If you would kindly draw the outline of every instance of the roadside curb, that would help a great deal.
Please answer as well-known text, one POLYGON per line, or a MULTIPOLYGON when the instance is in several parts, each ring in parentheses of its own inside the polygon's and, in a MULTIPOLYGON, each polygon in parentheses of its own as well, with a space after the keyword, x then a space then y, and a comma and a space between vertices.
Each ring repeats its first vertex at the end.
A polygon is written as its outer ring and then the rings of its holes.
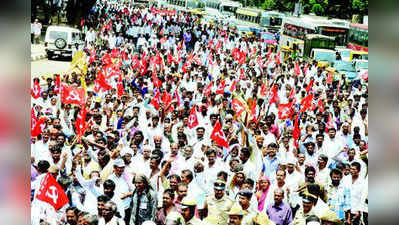
POLYGON ((41 54, 33 55, 31 57, 31 61, 35 61, 43 59, 47 57, 48 56, 44 53, 45 54, 41 54))

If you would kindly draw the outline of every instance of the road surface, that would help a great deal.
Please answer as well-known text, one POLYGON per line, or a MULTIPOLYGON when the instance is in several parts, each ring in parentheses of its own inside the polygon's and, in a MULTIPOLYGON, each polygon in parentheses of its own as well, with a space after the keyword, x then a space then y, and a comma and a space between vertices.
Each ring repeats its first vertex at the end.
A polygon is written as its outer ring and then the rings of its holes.
POLYGON ((42 75, 60 73, 64 73, 68 71, 71 59, 70 58, 68 59, 59 59, 51 60, 45 59, 32 62, 31 63, 31 77, 37 77, 42 75))

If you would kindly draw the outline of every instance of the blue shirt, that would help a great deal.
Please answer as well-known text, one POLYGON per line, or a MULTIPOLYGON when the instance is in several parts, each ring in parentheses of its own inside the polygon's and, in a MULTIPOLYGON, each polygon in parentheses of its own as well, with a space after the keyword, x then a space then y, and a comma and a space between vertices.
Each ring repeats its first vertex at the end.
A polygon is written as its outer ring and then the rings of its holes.
POLYGON ((276 171, 278 169, 280 161, 277 157, 277 156, 273 159, 269 159, 271 158, 269 157, 264 158, 263 162, 263 166, 262 171, 263 171, 265 176, 270 177, 270 175, 276 171))

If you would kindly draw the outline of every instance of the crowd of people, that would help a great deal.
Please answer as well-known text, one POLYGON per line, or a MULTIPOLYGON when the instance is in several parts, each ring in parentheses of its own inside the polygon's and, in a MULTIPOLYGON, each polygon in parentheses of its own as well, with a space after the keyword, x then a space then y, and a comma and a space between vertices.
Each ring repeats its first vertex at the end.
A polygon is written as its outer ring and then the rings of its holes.
POLYGON ((93 8, 89 17, 84 20, 86 68, 66 74, 35 78, 32 97, 32 117, 31 156, 32 224, 105 225, 184 225, 212 224, 219 225, 362 224, 368 225, 368 85, 366 80, 350 81, 341 74, 333 75, 315 61, 280 57, 279 46, 270 46, 258 37, 241 35, 227 23, 210 23, 193 14, 184 11, 153 7, 140 7, 128 2, 111 4, 101 0, 93 8), (67 88, 84 89, 82 103, 73 104, 63 97, 67 88), (62 189, 51 189, 43 194, 44 187, 53 177, 62 189), (63 191, 68 199, 65 203, 56 208, 63 191), (49 197, 50 201, 43 201, 41 195, 49 197))

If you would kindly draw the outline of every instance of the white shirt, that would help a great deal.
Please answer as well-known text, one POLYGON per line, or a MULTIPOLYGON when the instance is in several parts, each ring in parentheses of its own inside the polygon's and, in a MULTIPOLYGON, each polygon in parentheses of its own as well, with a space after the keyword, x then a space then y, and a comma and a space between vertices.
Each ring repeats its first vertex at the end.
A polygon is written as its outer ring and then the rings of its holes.
MULTIPOLYGON (((115 184, 115 188, 114 193, 115 191, 115 196, 117 196, 121 199, 122 195, 127 193, 131 191, 127 182, 123 177, 123 173, 121 177, 117 177, 114 172, 113 174, 112 173, 108 178, 108 179, 113 180, 115 184)), ((123 200, 123 210, 127 209, 130 205, 131 198, 126 198, 123 200)))
POLYGON ((359 177, 353 184, 352 182, 350 187, 351 191, 351 212, 354 213, 359 211, 363 211, 364 205, 364 204, 362 201, 363 197, 363 193, 365 189, 365 186, 368 186, 367 181, 359 177))

